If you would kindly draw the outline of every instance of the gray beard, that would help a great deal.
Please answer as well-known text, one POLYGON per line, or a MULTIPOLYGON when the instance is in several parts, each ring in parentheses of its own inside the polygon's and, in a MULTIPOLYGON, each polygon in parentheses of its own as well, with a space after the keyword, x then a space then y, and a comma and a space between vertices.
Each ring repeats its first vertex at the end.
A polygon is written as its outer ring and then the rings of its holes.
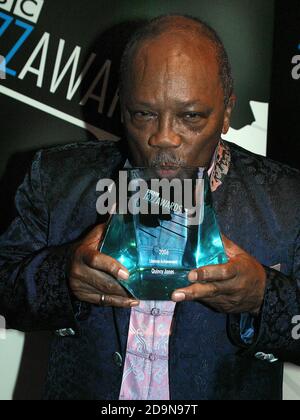
POLYGON ((149 166, 152 167, 158 167, 162 165, 163 164, 171 166, 178 166, 183 167, 181 166, 186 166, 186 161, 175 156, 173 153, 169 152, 160 152, 153 160, 149 161, 149 166))

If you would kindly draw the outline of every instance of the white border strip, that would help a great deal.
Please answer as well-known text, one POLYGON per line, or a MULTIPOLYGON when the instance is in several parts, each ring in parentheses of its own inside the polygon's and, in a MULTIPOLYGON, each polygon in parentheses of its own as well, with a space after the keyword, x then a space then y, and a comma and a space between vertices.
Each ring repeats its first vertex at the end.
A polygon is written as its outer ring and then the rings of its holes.
POLYGON ((120 138, 110 133, 88 123, 65 113, 60 111, 56 109, 17 92, 1 85, 0 86, 0 93, 30 106, 69 123, 88 131, 94 135, 98 140, 104 140, 119 141, 120 138))

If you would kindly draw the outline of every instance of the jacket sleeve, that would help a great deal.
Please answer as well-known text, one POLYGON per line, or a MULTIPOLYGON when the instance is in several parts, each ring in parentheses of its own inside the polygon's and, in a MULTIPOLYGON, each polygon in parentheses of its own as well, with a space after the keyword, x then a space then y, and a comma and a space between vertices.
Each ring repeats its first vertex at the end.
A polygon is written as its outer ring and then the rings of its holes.
POLYGON ((289 362, 300 365, 300 340, 299 327, 300 303, 300 232, 295 242, 295 251, 293 269, 293 274, 289 277, 271 268, 265 267, 267 275, 267 284, 263 306, 260 316, 255 321, 255 338, 251 345, 247 345, 241 340, 240 321, 240 316, 233 315, 229 317, 229 334, 234 343, 241 348, 242 353, 246 356, 256 356, 265 360, 274 361, 278 359, 283 362, 289 362))
POLYGON ((70 244, 53 247, 47 247, 48 239, 49 217, 46 199, 43 189, 40 170, 42 152, 38 152, 32 164, 31 171, 27 174, 23 183, 18 189, 15 200, 17 216, 7 231, 0 238, 0 314, 5 318, 7 327, 23 331, 46 330, 54 330, 64 328, 76 328, 76 323, 69 291, 67 275, 69 257, 71 248, 70 244))

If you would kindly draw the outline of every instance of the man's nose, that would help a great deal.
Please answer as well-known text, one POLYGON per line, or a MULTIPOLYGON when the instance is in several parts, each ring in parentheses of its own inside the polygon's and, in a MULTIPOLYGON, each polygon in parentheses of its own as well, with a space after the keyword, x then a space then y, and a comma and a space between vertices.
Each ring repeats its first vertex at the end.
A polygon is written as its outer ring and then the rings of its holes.
POLYGON ((172 121, 168 119, 166 119, 159 122, 156 132, 152 134, 149 140, 149 145, 153 147, 162 148, 177 148, 181 145, 182 141, 181 137, 174 128, 174 125, 172 121))

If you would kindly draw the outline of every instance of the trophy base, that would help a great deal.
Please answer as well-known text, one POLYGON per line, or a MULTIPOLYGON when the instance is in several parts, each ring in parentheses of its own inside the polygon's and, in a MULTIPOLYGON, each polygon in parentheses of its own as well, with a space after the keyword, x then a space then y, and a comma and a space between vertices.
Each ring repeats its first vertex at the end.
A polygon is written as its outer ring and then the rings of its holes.
POLYGON ((182 269, 166 267, 161 267, 157 268, 153 267, 154 268, 142 268, 132 271, 128 280, 125 281, 119 280, 119 283, 135 298, 141 300, 158 300, 162 301, 167 300, 171 300, 171 296, 174 291, 179 288, 183 288, 192 285, 188 280, 189 269, 182 269))

